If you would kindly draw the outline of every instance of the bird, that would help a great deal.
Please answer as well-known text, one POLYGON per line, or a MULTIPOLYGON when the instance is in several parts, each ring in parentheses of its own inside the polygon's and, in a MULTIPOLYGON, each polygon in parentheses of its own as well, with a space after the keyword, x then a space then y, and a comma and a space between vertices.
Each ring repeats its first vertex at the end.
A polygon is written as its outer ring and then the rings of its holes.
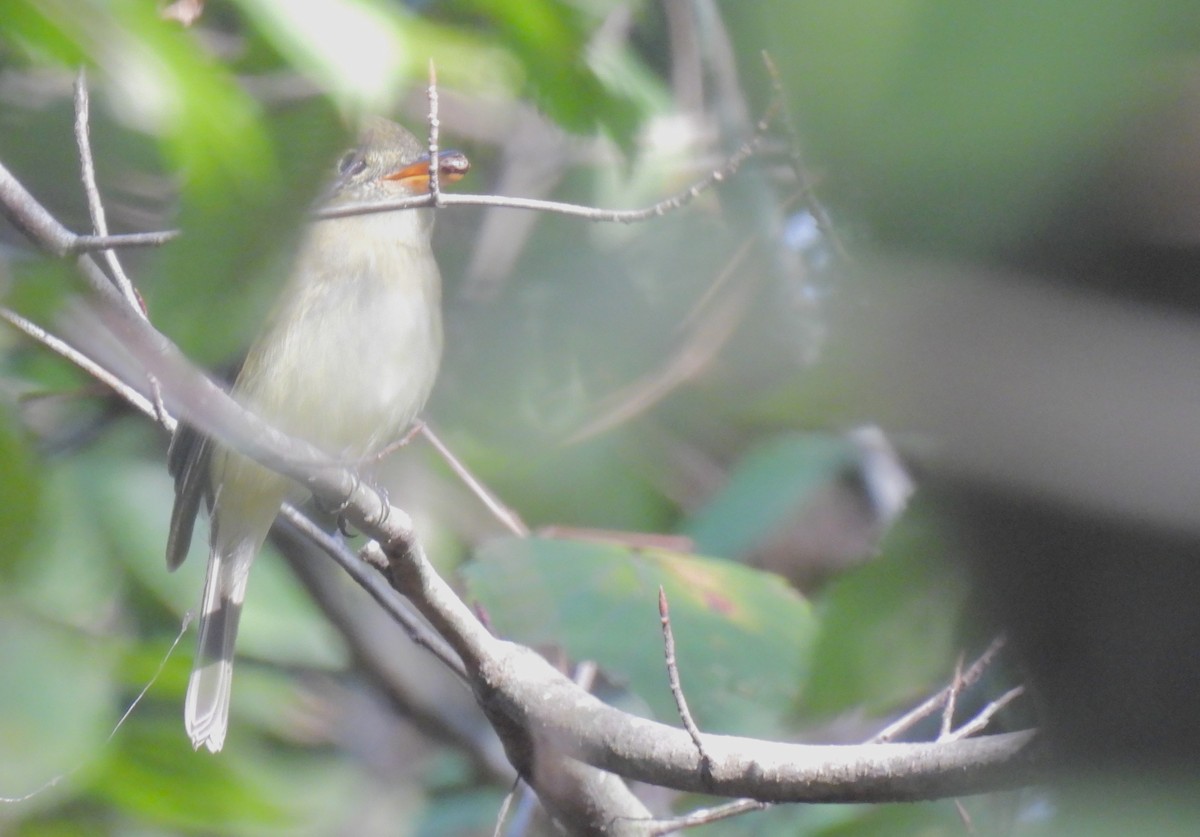
MULTIPOLYGON (((350 215, 313 221, 300 240, 284 287, 258 338, 253 343, 231 390, 234 399, 277 428, 349 464, 366 460, 397 440, 416 418, 431 392, 442 355, 441 278, 431 245, 432 209, 350 215)), ((201 502, 209 506, 210 552, 199 619, 197 649, 185 699, 185 728, 194 749, 222 750, 228 730, 235 640, 251 568, 283 502, 294 491, 286 478, 216 443, 182 421, 169 448, 168 467, 177 488, 167 544, 167 568, 174 570, 186 557, 201 502)), ((430 189, 430 157, 422 143, 401 125, 375 116, 364 123, 356 147, 341 156, 322 204, 327 207, 366 204, 425 193, 430 189)), ((459 151, 438 154, 439 182, 451 182, 466 174, 469 163, 459 151)))

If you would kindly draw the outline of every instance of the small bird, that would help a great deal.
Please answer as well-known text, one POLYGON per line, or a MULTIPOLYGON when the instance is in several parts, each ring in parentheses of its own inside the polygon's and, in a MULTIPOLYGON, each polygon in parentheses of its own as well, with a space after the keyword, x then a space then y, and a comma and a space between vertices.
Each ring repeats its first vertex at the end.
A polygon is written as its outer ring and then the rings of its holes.
MULTIPOLYGON (((439 271, 431 248, 432 211, 425 209, 364 214, 313 222, 301 242, 285 286, 262 333, 251 348, 233 387, 234 398, 277 428, 349 463, 371 456, 398 438, 422 409, 434 383, 442 350, 439 271)), ((198 645, 185 702, 185 727, 195 749, 222 750, 228 725, 235 638, 251 567, 289 490, 288 480, 233 451, 219 447, 182 423, 167 458, 177 488, 166 555, 169 569, 175 569, 186 556, 200 503, 205 500, 210 510, 210 552, 199 623, 198 645)), ((365 124, 357 147, 341 157, 324 206, 377 202, 428 192, 431 160, 417 137, 395 123, 374 118, 365 124)), ((459 180, 469 165, 462 153, 449 151, 438 154, 440 182, 459 180)))

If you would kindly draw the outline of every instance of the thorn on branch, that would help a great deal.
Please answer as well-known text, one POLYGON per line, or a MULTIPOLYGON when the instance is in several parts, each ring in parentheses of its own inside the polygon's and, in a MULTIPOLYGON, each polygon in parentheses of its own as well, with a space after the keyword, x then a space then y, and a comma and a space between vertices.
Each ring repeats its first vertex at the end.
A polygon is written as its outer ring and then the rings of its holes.
MULTIPOLYGON (((948 686, 931 697, 890 724, 870 739, 868 743, 886 743, 892 741, 917 723, 945 706, 952 688, 948 686)), ((961 676, 961 688, 966 688, 977 682, 992 663, 1006 643, 1006 637, 1000 635, 993 640, 988 647, 961 676)))
POLYGON ((963 655, 960 653, 956 661, 954 672, 946 702, 942 715, 941 729, 938 740, 942 740, 951 734, 953 727, 953 722, 957 701, 963 687, 963 655))

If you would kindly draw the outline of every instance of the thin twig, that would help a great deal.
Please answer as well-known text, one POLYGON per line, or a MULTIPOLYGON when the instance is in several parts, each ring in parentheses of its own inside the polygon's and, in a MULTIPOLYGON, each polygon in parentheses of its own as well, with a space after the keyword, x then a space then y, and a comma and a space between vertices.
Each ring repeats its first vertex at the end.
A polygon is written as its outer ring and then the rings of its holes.
POLYGON ((754 240, 753 236, 739 247, 710 287, 686 316, 680 326, 685 332, 677 347, 672 350, 663 364, 600 399, 595 408, 596 415, 566 438, 562 444, 573 445, 607 431, 649 410, 680 386, 698 376, 724 347, 742 319, 753 285, 752 281, 740 283, 722 295, 714 297, 713 288, 724 287, 749 252, 754 240))
POLYGON ((0 161, 0 211, 20 231, 53 255, 64 256, 71 254, 71 245, 78 237, 65 227, 29 193, 16 177, 0 161))
POLYGON ((283 504, 280 515, 299 533, 334 560, 354 581, 360 585, 407 634, 414 643, 428 650, 454 674, 465 681, 466 673, 462 661, 445 640, 420 619, 409 604, 393 589, 381 575, 370 568, 360 556, 346 548, 344 543, 329 534, 293 505, 283 504))
MULTIPOLYGON (((693 185, 650 206, 635 209, 613 210, 555 201, 503 196, 438 192, 367 204, 352 204, 321 208, 313 214, 314 219, 323 220, 383 212, 432 207, 461 206, 481 206, 543 212, 594 221, 630 224, 663 216, 688 204, 716 185, 734 175, 747 160, 758 152, 764 140, 763 130, 768 119, 759 122, 760 132, 744 143, 717 169, 693 185)), ((159 246, 176 239, 181 233, 178 229, 115 235, 79 235, 66 228, 32 197, 4 166, 0 163, 0 210, 12 223, 55 255, 78 255, 103 250, 159 246)), ((436 169, 431 172, 431 188, 438 175, 436 169)))
POLYGON ((667 819, 656 820, 644 833, 648 837, 658 837, 681 830, 705 825, 755 811, 765 810, 773 806, 769 803, 748 799, 740 799, 714 807, 697 809, 684 815, 667 819))
MULTIPOLYGON (((85 69, 81 67, 76 76, 74 87, 75 120, 74 129, 81 167, 81 177, 95 234, 99 236, 108 236, 106 215, 96 178, 94 160, 90 140, 90 103, 85 69)), ((144 318, 148 318, 143 301, 122 266, 115 250, 109 248, 100 252, 120 293, 132 310, 144 318)), ((158 383, 151 377, 149 382, 157 420, 160 424, 166 424, 167 414, 158 383)))
POLYGON ((505 795, 497 815, 497 820, 493 832, 493 837, 500 837, 503 831, 503 826, 513 802, 516 793, 521 782, 519 775, 514 780, 509 790, 505 795))
POLYGON ((962 673, 963 663, 963 656, 961 652, 956 661, 953 677, 942 715, 939 740, 949 736, 953 728, 953 721, 958 697, 963 687, 962 673))
MULTIPOLYGON (((159 421, 154 403, 96 362, 61 339, 17 313, 7 308, 0 307, 0 318, 27 336, 65 359, 113 390, 131 405, 152 419, 159 421)), ((173 433, 175 423, 173 418, 166 416, 164 426, 173 433)))
POLYGON ((954 799, 954 805, 967 834, 976 834, 972 819, 969 814, 964 805, 960 799, 954 799))
POLYGON ((791 166, 800 188, 803 202, 815 221, 822 237, 830 243, 839 257, 844 260, 850 260, 849 253, 822 203, 818 200, 806 162, 802 155, 799 134, 786 102, 781 76, 770 54, 765 49, 762 53, 762 60, 771 79, 775 99, 779 104, 780 119, 787 137, 791 166))
POLYGON ((976 716, 956 730, 946 736, 944 740, 955 741, 972 736, 985 729, 993 717, 1010 703, 1023 695, 1025 690, 1025 686, 1016 686, 991 702, 980 711, 976 716))
MULTIPOLYGON (((762 135, 757 135, 745 143, 729 157, 723 165, 693 185, 648 207, 624 210, 610 210, 561 202, 503 196, 445 193, 441 195, 436 206, 485 206, 546 212, 601 222, 632 223, 663 216, 690 203, 709 189, 732 176, 762 145, 762 135)), ((315 214, 318 219, 327 219, 405 209, 430 207, 435 205, 431 194, 415 196, 366 204, 353 204, 323 208, 315 214)))
POLYGON ((67 253, 78 254, 110 249, 129 249, 161 246, 178 238, 181 234, 181 230, 167 230, 162 231, 108 235, 75 235, 67 251, 67 253))
MULTIPOLYGON (((359 203, 325 207, 313 213, 314 220, 326 220, 361 215, 432 207, 479 206, 551 213, 593 221, 630 224, 663 216, 692 202, 710 188, 736 173, 742 164, 760 148, 761 141, 753 138, 734 153, 722 168, 684 190, 647 207, 632 209, 614 210, 556 201, 508 196, 461 193, 440 193, 436 204, 431 193, 366 204, 359 203)), ((173 240, 182 233, 178 230, 171 230, 100 237, 76 235, 62 227, 63 240, 56 254, 63 255, 113 248, 158 246, 173 240)), ((2 183, 0 185, 0 199, 3 199, 2 183)))
POLYGON ((439 151, 438 143, 440 130, 439 105, 436 70, 432 56, 429 61, 429 77, 428 94, 429 111, 428 115, 429 191, 432 198, 432 204, 435 208, 441 206, 439 151))
POLYGON ((517 537, 529 537, 530 529, 513 509, 501 502, 497 496, 462 463, 427 424, 421 424, 420 430, 451 470, 495 517, 503 525, 517 537))
MULTIPOLYGON (((80 68, 74 82, 74 98, 75 114, 74 131, 81 164, 81 178, 95 234, 99 236, 108 236, 106 214, 97 184, 93 154, 91 149, 89 119, 89 96, 85 69, 80 68)), ((113 249, 107 248, 101 253, 116 285, 130 307, 145 318, 146 314, 142 303, 113 249)))
POLYGON ((664 588, 659 585, 658 604, 663 635, 665 659, 670 689, 679 714, 684 726, 695 745, 701 760, 701 774, 707 780, 712 776, 712 761, 704 746, 699 729, 690 712, 681 684, 676 655, 675 642, 669 616, 669 607, 664 588))
MULTIPOLYGON (((899 718, 870 739, 868 743, 887 743, 926 717, 942 708, 949 696, 950 687, 948 686, 899 718)), ((962 679, 963 688, 973 685, 982 675, 1006 643, 1006 638, 1000 634, 963 674, 962 679)))

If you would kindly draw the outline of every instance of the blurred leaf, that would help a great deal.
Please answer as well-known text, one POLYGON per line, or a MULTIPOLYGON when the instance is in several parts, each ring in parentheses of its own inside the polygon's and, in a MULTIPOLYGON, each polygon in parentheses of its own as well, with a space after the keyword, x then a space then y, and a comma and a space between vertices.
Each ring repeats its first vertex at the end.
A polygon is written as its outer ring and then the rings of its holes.
POLYGON ((40 516, 42 487, 41 472, 25 438, 19 433, 11 411, 6 407, 0 407, 0 470, 3 474, 0 484, 0 572, 6 572, 16 557, 27 554, 26 549, 40 516))
POLYGON ((0 16, 6 25, 0 30, 0 44, 17 48, 29 58, 41 61, 47 60, 70 66, 84 64, 85 53, 78 41, 66 32, 53 13, 35 0, 0 0, 0 16))
POLYGON ((629 149, 642 114, 630 98, 603 83, 589 62, 589 41, 600 20, 583 13, 576 5, 558 0, 526 0, 517 4, 500 0, 454 0, 452 7, 483 18, 496 27, 505 43, 525 66, 528 85, 536 102, 559 124, 570 131, 585 134, 603 128, 624 148, 629 149))
POLYGON ((966 594, 965 579, 951 566, 940 560, 936 542, 912 511, 886 537, 879 558, 832 583, 823 593, 818 607, 821 626, 812 661, 812 670, 801 705, 805 714, 826 715, 855 709, 878 714, 895 710, 900 703, 922 698, 931 690, 941 688, 959 648, 958 635, 960 609, 966 594))
POLYGON ((1087 175, 1116 137, 1115 130, 1147 103, 1146 85, 1175 53, 1174 32, 1196 27, 1196 4, 1167 0, 1134 4, 1121 0, 1106 0, 1081 6, 1024 0, 998 4, 948 4, 934 0, 876 0, 853 4, 774 2, 725 5, 738 36, 743 65, 760 78, 757 53, 765 48, 777 63, 792 111, 801 116, 812 162, 838 175, 823 191, 853 205, 857 217, 871 220, 875 233, 890 244, 984 249, 1014 239, 1050 212, 1057 197, 1087 175))
POLYGON ((822 434, 796 434, 773 439, 754 449, 736 467, 722 491, 688 521, 682 531, 693 539, 698 552, 729 557, 743 554, 770 537, 777 528, 799 514, 807 500, 837 477, 857 456, 854 446, 844 437, 822 434))
POLYGON ((532 538, 495 540, 479 550, 476 560, 463 569, 468 595, 481 601, 500 635, 531 645, 563 645, 574 660, 596 660, 608 674, 621 679, 665 721, 678 718, 667 684, 656 590, 662 584, 669 601, 682 683, 699 726, 710 731, 746 734, 780 733, 783 719, 806 679, 815 624, 809 607, 802 597, 777 577, 720 560, 647 549, 633 550, 619 546, 532 538))
POLYGON ((152 722, 147 720, 123 728, 117 740, 119 746, 111 750, 104 762, 91 772, 90 783, 93 793, 116 808, 145 821, 173 827, 224 832, 252 827, 279 826, 296 822, 296 815, 268 798, 261 783, 247 776, 245 770, 232 770, 238 757, 224 754, 220 760, 195 753, 183 734, 181 721, 173 717, 152 722))
POLYGON ((462 790, 433 796, 422 811, 413 831, 414 837, 452 837, 456 835, 468 836, 487 833, 495 829, 497 814, 504 802, 504 793, 492 788, 481 788, 474 790, 462 790))
POLYGON ((224 361, 248 344, 250 335, 266 317, 266 311, 290 265, 291 253, 304 225, 304 216, 319 188, 326 182, 336 151, 349 140, 327 101, 314 100, 282 112, 268 124, 271 145, 287 164, 281 171, 267 166, 255 172, 256 189, 223 188, 220 181, 189 182, 185 187, 179 224, 186 234, 160 250, 147 274, 156 280, 145 287, 148 306, 160 328, 201 361, 224 361))
POLYGON ((41 519, 28 550, 29 560, 24 562, 12 584, 24 606, 49 618, 82 626, 91 626, 108 616, 120 598, 122 580, 108 551, 104 525, 104 509, 98 506, 88 484, 89 476, 104 460, 103 453, 93 457, 48 460, 45 464, 46 511, 56 510, 53 518, 41 519))
MULTIPOLYGON (((35 257, 19 261, 13 265, 14 280, 10 288, 5 289, 4 302, 23 316, 41 324, 51 323, 53 315, 59 311, 63 300, 68 294, 78 291, 78 278, 74 267, 63 260, 49 257, 35 257)), ((37 354, 48 354, 38 346, 35 350, 37 354)), ((6 332, 16 335, 4 325, 6 332)), ((31 341, 25 345, 35 346, 31 341)), ((65 384, 67 379, 60 379, 65 384)))
POLYGON ((82 56, 100 72, 112 105, 129 123, 165 138, 165 149, 194 182, 206 182, 213 190, 247 194, 261 186, 270 151, 257 120, 258 108, 227 70, 214 62, 192 33, 160 18, 154 5, 128 0, 39 0, 5 0, 5 11, 19 20, 38 21, 33 34, 37 45, 61 45, 50 52, 56 59, 71 54, 70 64, 84 63, 75 56, 82 56))
POLYGON ((396 89, 413 64, 401 19, 395 6, 363 0, 309 0, 300 5, 284 0, 238 0, 237 5, 253 21, 260 32, 274 42, 292 66, 312 77, 322 88, 333 92, 342 100, 375 110, 390 106, 396 89))
POLYGON ((87 763, 103 746, 103 740, 115 718, 112 711, 116 705, 112 676, 113 658, 96 640, 27 613, 13 599, 0 599, 0 668, 5 674, 0 695, 0 785, 0 795, 17 796, 33 791, 49 780, 87 763))
MULTIPOLYGON (((854 815, 828 827, 814 829, 807 832, 815 837, 889 837, 900 834, 919 834, 925 837, 953 837, 964 833, 963 821, 949 800, 916 804, 906 804, 847 806, 839 806, 853 811, 854 815)), ((978 820, 973 817, 973 826, 983 833, 991 833, 986 819, 978 820)))

